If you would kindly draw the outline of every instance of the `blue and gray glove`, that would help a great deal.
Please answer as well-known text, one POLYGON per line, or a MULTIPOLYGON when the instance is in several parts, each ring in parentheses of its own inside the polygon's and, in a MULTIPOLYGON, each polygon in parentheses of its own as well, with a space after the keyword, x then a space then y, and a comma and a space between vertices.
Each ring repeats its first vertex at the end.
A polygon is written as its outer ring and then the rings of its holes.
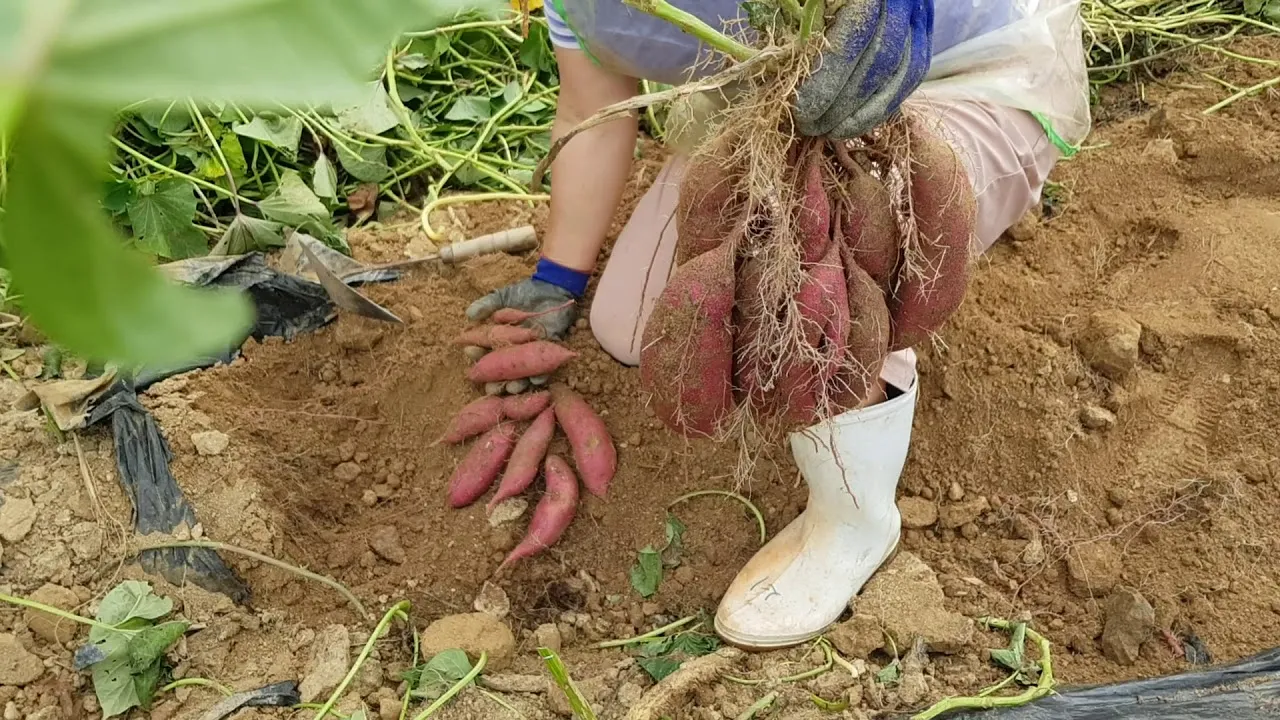
POLYGON ((932 53, 934 0, 846 0, 826 30, 826 38, 830 47, 818 56, 816 69, 799 87, 795 115, 800 133, 809 136, 826 136, 836 139, 853 139, 868 133, 898 110, 905 98, 920 85, 929 69, 932 53))
POLYGON ((496 290, 475 301, 467 308, 466 315, 473 322, 484 321, 500 309, 507 308, 538 314, 524 323, 529 326, 538 325, 548 339, 562 340, 577 318, 576 301, 584 295, 590 278, 590 274, 568 268, 545 258, 541 258, 532 277, 496 290))

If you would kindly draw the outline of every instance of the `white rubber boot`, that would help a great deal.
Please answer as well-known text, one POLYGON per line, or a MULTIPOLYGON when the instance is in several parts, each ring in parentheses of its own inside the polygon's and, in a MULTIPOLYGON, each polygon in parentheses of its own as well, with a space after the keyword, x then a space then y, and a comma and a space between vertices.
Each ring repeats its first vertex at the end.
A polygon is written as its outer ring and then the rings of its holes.
POLYGON ((874 406, 845 413, 789 437, 794 458, 809 487, 808 507, 750 560, 731 584, 717 610, 714 628, 729 644, 750 649, 768 649, 800 644, 820 634, 839 617, 850 600, 898 546, 901 522, 895 499, 896 487, 907 456, 918 386, 913 368, 900 394, 874 406))

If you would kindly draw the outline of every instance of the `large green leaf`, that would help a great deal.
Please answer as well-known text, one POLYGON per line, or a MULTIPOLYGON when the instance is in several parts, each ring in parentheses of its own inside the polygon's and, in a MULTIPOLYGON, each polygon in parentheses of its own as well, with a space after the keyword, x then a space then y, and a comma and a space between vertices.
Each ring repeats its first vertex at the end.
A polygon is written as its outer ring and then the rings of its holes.
POLYGON ((109 113, 82 107, 66 107, 31 97, 13 140, 8 193, 1 223, 15 288, 23 294, 23 306, 37 326, 56 343, 81 356, 97 360, 165 365, 224 350, 228 341, 241 335, 253 317, 246 298, 229 292, 183 288, 168 282, 150 267, 142 256, 125 248, 98 203, 105 158, 104 137, 110 125, 109 113))
POLYGON ((347 173, 361 182, 367 182, 380 183, 392 174, 392 170, 386 163, 386 147, 381 145, 360 145, 351 150, 348 145, 338 146, 338 159, 340 164, 347 173))
POLYGON ((264 250, 270 247, 281 247, 286 244, 282 234, 283 227, 280 223, 254 218, 240 214, 231 223, 222 237, 209 254, 219 256, 238 255, 253 251, 264 250))
POLYGON ((91 359, 166 366, 221 350, 241 337, 253 314, 246 299, 233 294, 191 290, 168 283, 139 255, 124 249, 97 199, 106 163, 106 137, 113 112, 144 100, 167 105, 175 100, 232 101, 255 111, 293 105, 330 103, 339 107, 361 102, 369 75, 398 29, 434 25, 464 7, 495 6, 490 0, 206 0, 8 0, 0 4, 0 133, 11 142, 6 211, 0 222, 9 269, 33 321, 54 342, 91 359))
POLYGON ((391 107, 390 97, 381 81, 370 84, 367 97, 363 101, 340 112, 338 118, 340 125, 346 130, 378 135, 397 126, 400 122, 391 107))
POLYGON ((149 583, 141 581, 123 581, 109 592, 100 602, 97 618, 101 623, 116 626, 133 619, 155 620, 162 617, 172 611, 173 601, 155 594, 149 583))
POLYGON ((192 225, 196 211, 195 186, 189 181, 182 179, 169 179, 156 183, 145 183, 139 187, 134 199, 126 208, 140 248, 154 255, 170 259, 179 259, 205 254, 209 247, 202 233, 192 225))
POLYGON ((296 157, 300 144, 303 128, 302 121, 295 117, 267 117, 259 115, 247 123, 236 123, 232 128, 237 135, 247 137, 284 152, 290 157, 296 157))
POLYGON ((291 170, 284 172, 276 191, 259 203, 259 208, 269 219, 289 225, 303 225, 313 220, 329 218, 329 210, 306 184, 296 171, 291 170))
POLYGON ((403 28, 432 26, 464 7, 489 3, 441 0, 249 0, 26 0, 28 16, 19 50, 13 54, 13 67, 0 68, 0 74, 54 97, 119 108, 145 98, 231 100, 253 107, 330 103, 340 106, 361 102, 369 72, 384 55, 387 43, 403 28), (38 83, 28 73, 45 70, 38 83), (27 62, 49 55, 46 63, 27 62), (51 23, 45 35, 34 32, 51 23))

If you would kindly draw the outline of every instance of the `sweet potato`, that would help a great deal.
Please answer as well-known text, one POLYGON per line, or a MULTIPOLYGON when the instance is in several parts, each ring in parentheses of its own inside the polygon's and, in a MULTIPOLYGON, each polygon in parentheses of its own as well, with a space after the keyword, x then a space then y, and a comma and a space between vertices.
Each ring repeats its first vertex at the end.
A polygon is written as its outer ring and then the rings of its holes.
POLYGON ((734 303, 734 260, 731 244, 723 244, 697 257, 676 269, 657 301, 643 333, 640 365, 642 386, 651 394, 655 415, 669 427, 688 436, 710 436, 734 407, 732 314, 734 303))
POLYGON ((486 396, 476 400, 463 407, 453 419, 440 441, 451 444, 455 444, 490 430, 503 419, 503 402, 500 397, 486 396))
POLYGON ((615 446, 604 422, 579 394, 563 386, 556 386, 552 391, 554 412, 558 423, 567 437, 572 450, 575 464, 585 486, 591 494, 604 498, 617 467, 617 455, 615 446))
POLYGON ((807 267, 820 261, 826 253, 830 240, 830 203, 823 186, 823 169, 825 162, 821 143, 815 143, 812 148, 806 151, 804 158, 805 163, 801 177, 801 203, 797 210, 796 223, 796 233, 801 245, 802 255, 802 263, 807 267))
POLYGON ((486 348, 500 348, 527 343, 542 337, 540 329, 518 326, 501 324, 481 326, 469 329, 453 340, 454 344, 465 346, 476 346, 486 348))
POLYGON ((900 235, 889 192, 881 181, 856 165, 842 175, 843 192, 838 199, 839 209, 833 218, 833 236, 839 234, 843 240, 841 244, 846 268, 853 262, 861 267, 885 292, 889 291, 901 251, 899 239, 900 235))
POLYGON ((884 293, 879 284, 857 262, 845 266, 846 288, 851 322, 847 339, 847 353, 844 366, 832 385, 833 400, 839 409, 849 409, 859 406, 872 392, 889 351, 890 319, 884 293))
POLYGON ((543 340, 537 340, 529 343, 498 349, 485 355, 468 370, 468 380, 478 383, 503 382, 522 379, 551 373, 570 360, 577 357, 576 353, 559 344, 543 340))
POLYGON ((510 423, 501 423, 477 440, 456 468, 449 482, 448 491, 449 504, 455 508, 461 508, 471 504, 485 493, 490 488, 510 456, 516 441, 516 426, 510 423))
POLYGON ((548 390, 526 394, 512 395, 503 399, 502 404, 502 413, 506 419, 516 421, 527 421, 536 418, 550 405, 551 398, 548 390))
POLYGON ((919 233, 919 245, 907 251, 917 256, 899 270, 898 285, 888 304, 893 325, 890 349, 895 351, 914 346, 936 332, 961 303, 966 291, 970 272, 971 250, 976 224, 976 199, 957 153, 919 117, 909 119, 913 160, 910 182, 912 205, 919 233))
POLYGON ((549 455, 545 461, 546 491, 534 511, 525 538, 510 553, 494 574, 501 573, 517 561, 538 554, 558 541, 573 520, 579 496, 577 480, 567 463, 557 455, 549 455))
POLYGON ((563 304, 554 306, 548 309, 535 312, 526 311, 513 308, 502 308, 494 312, 489 319, 493 322, 501 324, 514 325, 518 325, 526 321, 564 308, 572 304, 574 301, 569 301, 563 304))
MULTIPOLYGON (((674 215, 678 237, 676 252, 677 267, 721 244, 733 234, 744 210, 734 188, 735 168, 729 164, 729 153, 713 146, 708 152, 697 155, 690 161, 679 187, 679 197, 674 215)), ((726 142, 722 137, 718 142, 726 142)))
POLYGON ((498 504, 523 492, 536 478, 554 434, 556 423, 554 411, 547 406, 537 418, 520 437, 511 453, 497 491, 486 507, 490 514, 498 504))
POLYGON ((733 313, 733 373, 735 392, 735 402, 749 404, 758 412, 763 412, 768 394, 762 382, 768 379, 763 376, 760 348, 755 347, 764 311, 761 293, 762 269, 761 262, 755 258, 748 258, 742 264, 735 277, 735 303, 733 313))
POLYGON ((785 366, 779 378, 779 394, 785 420, 801 424, 811 424, 819 420, 824 389, 844 362, 850 324, 850 318, 844 270, 838 246, 829 243, 826 253, 808 272, 808 277, 797 296, 797 305, 805 326, 805 334, 810 350, 805 356, 796 358, 785 366))

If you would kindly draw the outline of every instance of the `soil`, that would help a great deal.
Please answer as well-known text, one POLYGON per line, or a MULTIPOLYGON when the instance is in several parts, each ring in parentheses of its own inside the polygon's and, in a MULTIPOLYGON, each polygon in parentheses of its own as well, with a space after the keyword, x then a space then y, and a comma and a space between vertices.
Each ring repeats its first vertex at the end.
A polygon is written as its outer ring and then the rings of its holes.
MULTIPOLYGON (((921 388, 912 452, 900 488, 912 509, 903 547, 936 571, 950 612, 1028 619, 1055 644, 1055 674, 1070 685, 1182 672, 1189 664, 1162 630, 1227 662, 1280 644, 1280 533, 1280 144, 1280 112, 1273 96, 1242 100, 1210 117, 1200 113, 1221 95, 1193 74, 1161 84, 1105 89, 1087 149, 1056 168, 1044 204, 987 253, 964 305, 920 360, 921 388), (1121 665, 1101 641, 1109 598, 1116 587, 1135 591, 1154 607, 1156 634, 1128 627, 1137 662, 1121 665)), ((196 533, 280 558, 341 581, 376 613, 409 599, 418 625, 466 612, 523 528, 523 519, 491 528, 481 504, 460 511, 447 508, 444 484, 467 448, 434 444, 454 412, 479 394, 464 378, 466 361, 449 340, 464 328, 463 310, 475 297, 528 274, 533 257, 497 256, 452 267, 425 268, 365 292, 406 321, 402 328, 342 314, 332 326, 291 342, 250 343, 234 364, 167 380, 144 395, 173 449, 172 468, 202 523, 196 533), (224 432, 231 441, 218 455, 197 453, 192 433, 224 432)), ((671 509, 687 527, 681 565, 647 601, 631 590, 628 572, 640 548, 662 545, 668 504, 690 492, 731 487, 738 448, 677 439, 647 411, 635 369, 621 367, 598 348, 583 320, 567 342, 580 356, 558 374, 602 414, 619 448, 619 470, 606 501, 587 499, 560 543, 496 581, 507 597, 516 646, 508 673, 539 675, 534 629, 557 622, 566 663, 605 717, 614 717, 652 683, 624 652, 590 650, 593 641, 628 636, 698 611, 711 612, 730 580, 759 546, 754 521, 741 504, 722 497, 697 497, 671 509)), ((109 432, 91 428, 75 444, 52 437, 33 413, 0 414, 0 488, 5 498, 35 501, 32 529, 0 541, 0 592, 29 595, 46 582, 72 589, 83 615, 118 579, 143 575, 119 558, 131 512, 117 485, 109 432)), ((253 590, 252 608, 237 608, 221 596, 148 578, 201 628, 180 644, 176 677, 201 675, 242 690, 306 674, 316 639, 334 624, 349 626, 352 646, 363 645, 369 629, 337 593, 240 556, 226 555, 253 590)), ((782 692, 794 718, 811 691, 860 699, 847 715, 924 707, 950 693, 971 693, 1001 677, 981 653, 1006 641, 983 631, 955 655, 934 655, 885 695, 873 684, 831 674, 782 692)), ((69 651, 35 635, 22 613, 0 604, 0 627, 45 661, 45 677, 22 688, 0 686, 0 702, 22 716, 97 717, 85 676, 71 671, 69 651)), ((771 536, 802 511, 806 497, 787 452, 767 449, 744 493, 761 511, 771 536)), ((545 207, 492 203, 438 212, 432 220, 453 240, 546 220, 545 207)), ((693 690, 677 718, 734 718, 765 691, 731 683, 710 683, 693 690)), ((352 232, 351 245, 361 261, 390 261, 427 246, 419 229, 410 223, 352 232)), ((374 717, 410 661, 402 631, 377 644, 373 674, 358 686, 374 717)), ((821 663, 821 653, 802 648, 731 660, 743 676, 792 675, 821 663)), ((201 688, 184 688, 161 699, 151 718, 195 717, 217 699, 201 688)), ((475 718, 511 715, 483 694, 468 690, 436 717, 475 718)), ((614 232, 662 163, 662 150, 646 144, 614 232)), ((503 693, 498 697, 528 717, 552 717, 561 703, 545 693, 503 693)), ((1280 42, 1251 40, 1250 52, 1280 58, 1280 42)), ((12 364, 20 373, 40 365, 34 348, 12 364)), ((1262 79, 1239 67, 1227 78, 1241 87, 1262 79)), ((15 383, 2 381, 0 401, 19 396, 15 383)), ((879 651, 866 660, 873 671, 891 659, 879 651)))

